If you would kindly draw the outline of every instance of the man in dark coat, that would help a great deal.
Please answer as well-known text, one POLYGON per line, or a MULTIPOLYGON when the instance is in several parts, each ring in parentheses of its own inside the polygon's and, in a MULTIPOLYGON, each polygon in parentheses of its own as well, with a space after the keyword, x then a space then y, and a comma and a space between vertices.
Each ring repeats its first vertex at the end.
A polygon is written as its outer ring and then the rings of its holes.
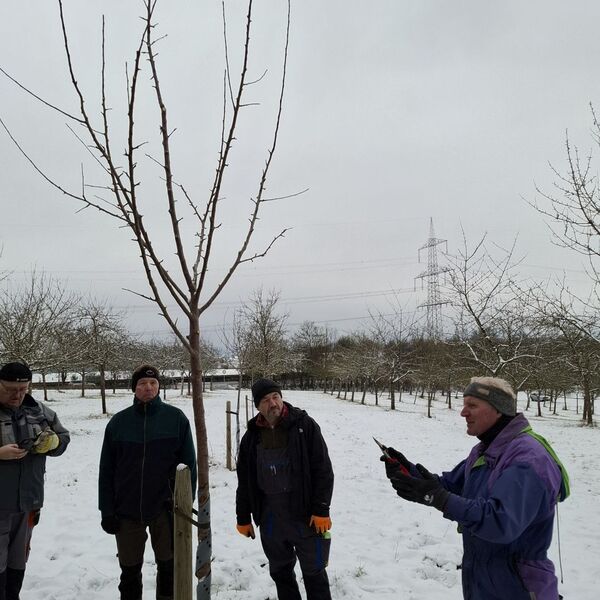
POLYGON ((159 395, 160 382, 158 370, 150 365, 142 365, 132 374, 132 389, 135 393, 133 404, 113 416, 106 427, 100 462, 99 479, 99 506, 102 516, 101 526, 108 534, 115 534, 121 571, 119 588, 121 600, 142 600, 142 568, 145 544, 149 531, 157 565, 156 599, 161 600, 173 600, 173 527, 172 500, 177 464, 184 463, 191 469, 192 489, 196 487, 196 455, 189 421, 180 409, 163 403, 159 395))
POLYGON ((252 520, 259 526, 262 545, 269 562, 270 574, 276 585, 279 600, 301 600, 294 570, 295 562, 299 560, 308 600, 327 600, 331 598, 326 570, 329 555, 331 522, 329 511, 334 477, 327 447, 318 425, 306 412, 283 401, 280 386, 270 379, 259 379, 252 387, 253 399, 259 414, 249 421, 247 430, 241 441, 237 466, 238 486, 236 496, 237 529, 241 534, 254 539, 255 535, 252 520))
POLYGON ((27 393, 33 375, 26 365, 13 361, 0 368, 0 480, 1 484, 0 501, 0 600, 18 600, 24 576, 33 526, 37 524, 44 498, 44 480, 46 456, 59 456, 65 451, 70 440, 69 434, 53 411, 27 393))
POLYGON ((462 566, 463 597, 467 600, 558 600, 559 596, 553 562, 546 555, 551 542, 556 504, 569 495, 568 477, 562 464, 546 440, 534 432, 522 413, 516 413, 516 396, 510 385, 504 379, 476 376, 464 390, 464 405, 460 415, 465 418, 468 434, 480 439, 468 457, 451 470, 440 475, 432 475, 422 465, 410 463, 401 453, 390 448, 386 449, 395 462, 386 461, 386 472, 399 496, 407 500, 431 506, 441 511, 446 518, 457 522, 463 537, 464 552, 462 566))

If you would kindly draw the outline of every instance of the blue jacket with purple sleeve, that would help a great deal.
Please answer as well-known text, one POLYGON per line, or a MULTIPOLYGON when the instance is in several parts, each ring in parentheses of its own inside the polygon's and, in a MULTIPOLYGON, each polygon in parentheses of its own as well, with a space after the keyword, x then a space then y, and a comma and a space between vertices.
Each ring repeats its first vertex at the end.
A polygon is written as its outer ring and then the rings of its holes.
POLYGON ((458 522, 463 538, 462 582, 464 598, 468 600, 533 600, 558 600, 557 580, 552 562, 546 554, 551 542, 556 502, 568 496, 568 478, 556 456, 543 438, 533 433, 526 418, 518 413, 497 436, 487 448, 481 443, 474 447, 468 457, 452 470, 441 475, 440 482, 451 494, 444 508, 444 517, 458 522))

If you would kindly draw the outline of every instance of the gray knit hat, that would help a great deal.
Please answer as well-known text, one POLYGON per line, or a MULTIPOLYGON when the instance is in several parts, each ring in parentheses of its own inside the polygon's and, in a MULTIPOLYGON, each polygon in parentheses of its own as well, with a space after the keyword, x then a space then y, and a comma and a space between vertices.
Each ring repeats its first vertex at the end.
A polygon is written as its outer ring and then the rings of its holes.
POLYGON ((463 393, 463 397, 472 396, 488 402, 492 406, 499 412, 508 416, 514 416, 516 413, 516 399, 506 392, 496 387, 491 386, 481 383, 473 382, 468 384, 463 393))

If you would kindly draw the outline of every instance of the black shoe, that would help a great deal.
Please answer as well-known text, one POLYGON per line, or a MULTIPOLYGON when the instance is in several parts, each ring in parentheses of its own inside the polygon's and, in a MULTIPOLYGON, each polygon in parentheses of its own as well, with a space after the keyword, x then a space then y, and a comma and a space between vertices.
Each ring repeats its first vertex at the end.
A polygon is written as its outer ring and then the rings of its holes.
POLYGON ((121 565, 121 573, 119 588, 121 600, 142 600, 142 563, 132 566, 125 566, 121 565))
POLYGON ((5 596, 6 600, 19 600, 19 596, 23 581, 25 572, 25 570, 20 570, 7 568, 6 573, 6 579, 5 586, 6 594, 5 596))

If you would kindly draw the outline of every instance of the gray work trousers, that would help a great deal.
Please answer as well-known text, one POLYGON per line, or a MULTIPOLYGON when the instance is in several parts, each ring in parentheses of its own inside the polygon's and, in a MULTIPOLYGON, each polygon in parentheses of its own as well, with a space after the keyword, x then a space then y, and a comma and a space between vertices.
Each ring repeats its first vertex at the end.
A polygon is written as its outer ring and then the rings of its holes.
POLYGON ((25 570, 27 560, 29 553, 31 536, 33 527, 30 517, 30 513, 26 512, 18 513, 0 513, 0 573, 9 568, 17 570, 25 570))

